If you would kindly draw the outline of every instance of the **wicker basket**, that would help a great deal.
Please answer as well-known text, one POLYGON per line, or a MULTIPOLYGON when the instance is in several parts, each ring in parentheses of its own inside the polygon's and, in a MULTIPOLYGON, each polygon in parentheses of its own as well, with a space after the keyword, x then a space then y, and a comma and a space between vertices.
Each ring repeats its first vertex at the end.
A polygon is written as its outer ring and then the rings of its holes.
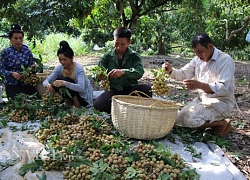
POLYGON ((176 119, 179 106, 175 103, 157 99, 142 97, 127 95, 117 95, 112 97, 112 102, 111 111, 112 121, 116 129, 125 133, 129 138, 142 139, 148 140, 157 139, 163 137, 168 134, 171 129, 173 128, 175 120, 176 119))
POLYGON ((38 96, 41 98, 44 93, 46 93, 46 89, 45 86, 44 88, 42 84, 45 79, 50 75, 52 71, 47 71, 43 73, 36 73, 36 74, 40 79, 40 80, 35 87, 36 88, 38 92, 38 96))

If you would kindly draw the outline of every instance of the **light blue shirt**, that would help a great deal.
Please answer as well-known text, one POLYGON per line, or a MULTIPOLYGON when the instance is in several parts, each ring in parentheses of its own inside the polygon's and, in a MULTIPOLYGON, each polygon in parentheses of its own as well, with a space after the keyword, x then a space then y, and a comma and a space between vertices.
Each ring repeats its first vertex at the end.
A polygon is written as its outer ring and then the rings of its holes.
MULTIPOLYGON (((90 106, 94 105, 93 104, 93 89, 91 84, 85 73, 83 66, 75 62, 74 76, 74 80, 76 83, 67 82, 66 85, 67 88, 77 92, 79 92, 79 94, 85 101, 89 103, 90 106)), ((44 88, 48 83, 50 83, 59 78, 62 78, 63 76, 63 71, 64 69, 62 65, 58 65, 48 77, 44 80, 43 84, 44 88)))

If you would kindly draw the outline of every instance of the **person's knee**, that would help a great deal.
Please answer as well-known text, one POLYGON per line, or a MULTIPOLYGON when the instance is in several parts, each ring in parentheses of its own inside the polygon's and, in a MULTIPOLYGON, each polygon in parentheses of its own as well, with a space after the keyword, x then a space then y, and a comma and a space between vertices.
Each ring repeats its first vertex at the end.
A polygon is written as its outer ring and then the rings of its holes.
POLYGON ((103 110, 103 105, 102 107, 101 103, 99 103, 96 99, 93 103, 93 106, 96 110, 101 111, 103 110))
POLYGON ((101 112, 105 112, 110 113, 111 111, 111 105, 110 105, 106 103, 101 103, 97 101, 94 101, 93 104, 94 109, 95 109, 101 112))
POLYGON ((146 94, 151 97, 152 97, 152 91, 151 86, 147 85, 145 85, 143 90, 145 94, 146 94))

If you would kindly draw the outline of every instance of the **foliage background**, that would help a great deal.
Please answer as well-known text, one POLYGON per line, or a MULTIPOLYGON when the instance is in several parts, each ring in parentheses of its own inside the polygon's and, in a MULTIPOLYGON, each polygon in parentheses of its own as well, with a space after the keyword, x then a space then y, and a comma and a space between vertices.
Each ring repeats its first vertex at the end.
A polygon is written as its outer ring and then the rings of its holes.
MULTIPOLYGON (((0 30, 2 34, 8 32, 9 28, 12 23, 18 23, 22 25, 26 36, 26 42, 36 54, 42 54, 45 60, 55 53, 59 41, 63 39, 70 41, 76 54, 90 53, 95 45, 102 47, 106 50, 112 47, 112 33, 115 28, 119 26, 125 26, 130 28, 133 33, 132 40, 132 46, 136 51, 146 54, 157 54, 164 55, 175 52, 187 55, 192 52, 190 48, 190 41, 193 35, 199 32, 207 32, 211 37, 215 45, 220 49, 226 51, 233 56, 234 60, 250 60, 250 48, 249 43, 245 41, 246 34, 250 30, 249 21, 245 21, 248 17, 250 20, 250 11, 249 0, 239 0, 235 1, 231 0, 181 0, 147 0, 143 1, 137 0, 76 0, 69 1, 63 0, 12 0, 4 1, 0 6, 0 30), (232 31, 244 27, 244 28, 233 36, 229 42, 228 37, 232 31), (57 34, 53 37, 52 38, 52 34, 57 34)), ((7 45, 8 41, 0 39, 1 49, 7 45)))

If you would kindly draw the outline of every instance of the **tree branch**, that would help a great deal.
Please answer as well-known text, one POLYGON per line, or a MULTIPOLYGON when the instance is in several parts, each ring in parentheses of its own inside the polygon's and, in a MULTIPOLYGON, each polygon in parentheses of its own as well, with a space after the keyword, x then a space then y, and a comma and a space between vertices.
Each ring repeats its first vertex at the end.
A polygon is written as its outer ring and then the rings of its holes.
POLYGON ((247 26, 250 20, 250 16, 249 15, 246 19, 245 17, 244 23, 242 27, 236 30, 231 31, 229 38, 226 40, 229 41, 233 38, 235 34, 244 30, 247 26))

